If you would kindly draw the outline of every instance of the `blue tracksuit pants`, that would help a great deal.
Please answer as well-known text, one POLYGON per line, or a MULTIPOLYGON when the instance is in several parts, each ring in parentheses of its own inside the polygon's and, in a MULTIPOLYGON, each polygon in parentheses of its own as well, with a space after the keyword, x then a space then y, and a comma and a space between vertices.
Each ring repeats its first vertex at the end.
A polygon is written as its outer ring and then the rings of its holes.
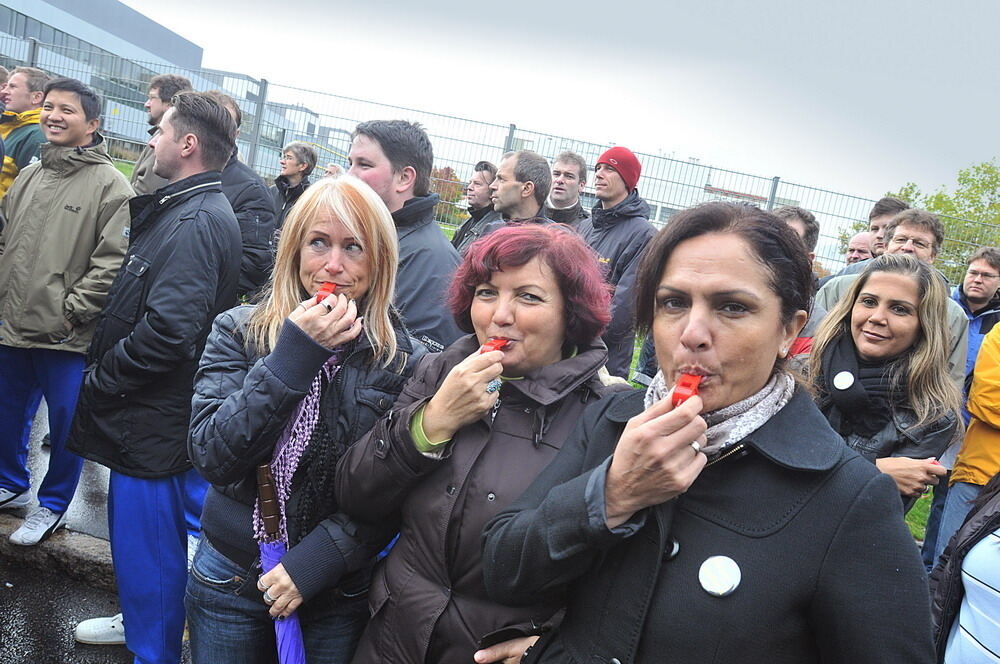
POLYGON ((43 395, 47 402, 51 444, 48 469, 37 491, 39 504, 57 513, 65 512, 75 492, 83 462, 82 458, 69 452, 65 448, 82 381, 84 356, 78 353, 47 349, 24 349, 0 345, 0 487, 16 493, 27 491, 31 487, 27 465, 29 437, 33 420, 43 395))

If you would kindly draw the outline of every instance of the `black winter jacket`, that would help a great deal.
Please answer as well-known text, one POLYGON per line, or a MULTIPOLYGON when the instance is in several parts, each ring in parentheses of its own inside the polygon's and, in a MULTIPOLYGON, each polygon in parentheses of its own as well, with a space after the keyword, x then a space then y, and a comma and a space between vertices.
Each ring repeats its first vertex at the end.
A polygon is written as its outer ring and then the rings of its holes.
POLYGON ((111 287, 88 353, 84 384, 81 390, 69 444, 70 450, 126 475, 149 479, 170 476, 190 469, 185 442, 190 421, 192 384, 198 361, 213 319, 235 302, 241 251, 240 230, 230 205, 222 193, 219 171, 196 174, 153 193, 131 199, 131 246, 111 287))
POLYGON ((609 353, 608 370, 611 374, 627 379, 634 347, 635 309, 633 288, 640 258, 646 245, 656 231, 648 221, 649 207, 634 189, 625 200, 610 209, 604 209, 599 202, 592 210, 592 217, 579 223, 578 232, 597 253, 608 283, 615 287, 612 302, 612 319, 603 337, 609 353))
POLYGON ((259 175, 238 159, 238 150, 234 150, 222 173, 222 191, 232 207, 241 231, 242 253, 238 292, 238 297, 255 295, 262 288, 269 278, 273 264, 272 242, 275 226, 275 219, 271 196, 266 185, 259 175))
POLYGON ((933 658, 926 576, 916 547, 904 524, 894 482, 845 446, 801 388, 784 408, 742 441, 746 454, 736 450, 705 467, 688 491, 677 499, 638 512, 626 526, 610 530, 605 526, 603 486, 608 466, 626 422, 643 410, 643 392, 635 391, 590 406, 577 430, 524 495, 485 527, 485 586, 498 601, 508 603, 535 602, 554 595, 567 598, 566 617, 558 629, 540 640, 523 662, 731 664, 886 663, 928 664, 933 658), (732 594, 720 597, 706 593, 701 565, 712 556, 727 556, 740 568, 740 579, 732 594))
POLYGON ((275 228, 280 230, 283 226, 286 217, 291 208, 302 194, 311 184, 308 177, 303 178, 296 186, 290 186, 285 176, 281 175, 275 178, 274 183, 269 189, 272 200, 272 205, 275 216, 275 228))
POLYGON ((934 642, 937 653, 937 661, 943 661, 946 646, 953 622, 957 619, 962 600, 965 592, 962 577, 962 565, 966 556, 975 545, 988 536, 1000 526, 1000 490, 980 506, 969 514, 961 527, 948 544, 931 575, 930 583, 934 632, 934 642))
POLYGON ((542 215, 556 223, 560 223, 568 225, 575 229, 579 229, 580 224, 584 221, 588 220, 591 216, 583 207, 579 200, 574 206, 567 208, 553 208, 546 204, 542 210, 542 215))
POLYGON ((469 246, 483 235, 484 230, 492 223, 503 219, 502 215, 490 205, 478 210, 470 210, 470 216, 457 230, 453 236, 451 242, 460 255, 464 255, 469 246))
MULTIPOLYGON (((254 307, 242 306, 223 313, 214 322, 195 381, 189 450, 195 469, 213 485, 207 493, 201 527, 214 546, 237 563, 249 569, 258 552, 253 538, 252 512, 257 493, 255 467, 270 460, 275 445, 331 351, 319 345, 295 325, 286 321, 274 349, 266 356, 246 347, 245 330, 254 307)), ((320 409, 333 439, 349 444, 366 433, 395 400, 424 349, 411 341, 397 320, 396 329, 398 352, 387 368, 373 362, 372 348, 363 334, 349 346, 335 379, 323 390, 320 409)), ((341 514, 332 514, 309 533, 295 532, 296 521, 288 518, 290 548, 281 561, 306 600, 323 590, 340 583, 345 574, 367 569, 395 531, 392 521, 377 529, 352 522, 341 514)), ((295 514, 300 496, 298 482, 303 473, 315 470, 301 465, 295 477, 286 514, 295 514)), ((329 472, 332 493, 333 470, 329 472)))
POLYGON ((396 225, 399 247, 399 263, 394 302, 410 332, 431 351, 440 351, 463 335, 444 302, 444 296, 451 281, 452 275, 460 260, 458 253, 445 236, 434 219, 434 209, 439 200, 437 193, 409 199, 404 206, 391 214, 396 225))

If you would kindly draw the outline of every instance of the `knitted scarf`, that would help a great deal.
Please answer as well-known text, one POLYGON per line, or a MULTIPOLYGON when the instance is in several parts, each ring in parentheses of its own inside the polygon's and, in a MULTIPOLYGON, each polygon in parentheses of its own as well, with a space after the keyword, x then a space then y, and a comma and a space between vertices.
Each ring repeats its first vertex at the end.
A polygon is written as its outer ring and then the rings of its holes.
MULTIPOLYGON (((275 446, 270 464, 275 486, 280 515, 279 530, 279 539, 288 544, 288 531, 286 515, 286 506, 290 497, 292 481, 301 460, 317 427, 320 415, 320 402, 324 384, 329 384, 340 368, 339 363, 340 355, 339 348, 322 367, 312 381, 309 391, 300 403, 275 446)), ((254 538, 261 543, 270 540, 266 534, 260 512, 259 497, 255 502, 253 516, 254 538)))
MULTIPOLYGON (((794 391, 794 379, 786 372, 776 372, 761 390, 745 399, 712 412, 701 414, 708 426, 706 433, 707 444, 701 448, 710 460, 740 441, 767 422, 770 418, 788 403, 794 391)), ((672 387, 666 385, 662 371, 658 371, 646 392, 644 403, 646 408, 669 395, 672 387)))

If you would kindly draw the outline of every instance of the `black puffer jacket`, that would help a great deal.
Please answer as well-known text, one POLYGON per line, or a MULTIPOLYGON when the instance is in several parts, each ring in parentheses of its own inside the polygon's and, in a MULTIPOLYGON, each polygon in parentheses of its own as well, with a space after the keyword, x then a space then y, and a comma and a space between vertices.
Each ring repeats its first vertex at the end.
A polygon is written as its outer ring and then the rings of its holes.
POLYGON ((286 217, 291 208, 302 194, 311 184, 308 177, 303 178, 296 186, 290 186, 285 176, 279 175, 269 189, 272 199, 272 204, 276 219, 275 228, 280 230, 283 226, 286 217))
POLYGON ((470 210, 470 218, 459 227, 452 238, 451 242, 460 255, 464 255, 470 245, 482 236, 487 226, 496 221, 502 221, 502 215, 493 209, 492 205, 476 210, 470 210))
POLYGON ((625 200, 610 209, 605 209, 599 204, 592 209, 592 217, 579 223, 578 231, 584 239, 598 254, 601 265, 606 270, 605 278, 614 288, 612 303, 612 319, 603 337, 609 353, 608 370, 611 374, 627 379, 634 346, 635 312, 633 288, 640 258, 655 229, 648 221, 649 207, 634 189, 625 200))
MULTIPOLYGON (((331 351, 317 344, 296 325, 286 322, 274 349, 266 356, 246 347, 245 331, 254 307, 242 306, 223 313, 214 322, 195 381, 189 451, 194 466, 212 485, 207 495, 202 517, 202 530, 217 549, 247 568, 257 555, 252 533, 252 512, 257 493, 255 467, 270 460, 277 442, 331 351)), ((321 414, 332 439, 349 445, 370 429, 378 418, 392 405, 424 349, 413 343, 397 320, 396 335, 399 351, 388 367, 374 362, 371 346, 364 335, 351 343, 341 361, 341 369, 321 394, 321 414)), ((296 519, 288 518, 289 538, 293 545, 283 559, 284 566, 306 599, 339 582, 345 574, 364 569, 392 535, 393 522, 375 529, 352 523, 342 515, 332 514, 309 533, 296 532, 296 519)), ((303 474, 316 470, 302 465, 296 474, 286 514, 296 515, 303 474)), ((333 467, 328 470, 332 493, 333 467)))
POLYGON ((270 194, 266 185, 259 175, 238 159, 238 151, 235 149, 222 173, 222 190, 233 209, 240 227, 242 243, 242 253, 238 296, 253 296, 263 287, 270 275, 273 264, 272 242, 275 226, 275 217, 270 194))
POLYGON ((204 343, 215 317, 235 303, 241 252, 240 230, 232 209, 222 192, 219 171, 211 171, 192 176, 150 194, 131 199, 131 245, 109 292, 88 353, 84 385, 81 390, 69 445, 70 450, 128 476, 159 479, 190 469, 185 443, 190 422, 192 383, 204 343))
POLYGON ((460 259, 458 253, 445 236, 434 219, 434 209, 439 200, 437 193, 409 199, 404 206, 392 214, 397 231, 399 246, 399 265, 394 302, 410 332, 431 351, 440 351, 463 335, 445 304, 444 297, 460 259))

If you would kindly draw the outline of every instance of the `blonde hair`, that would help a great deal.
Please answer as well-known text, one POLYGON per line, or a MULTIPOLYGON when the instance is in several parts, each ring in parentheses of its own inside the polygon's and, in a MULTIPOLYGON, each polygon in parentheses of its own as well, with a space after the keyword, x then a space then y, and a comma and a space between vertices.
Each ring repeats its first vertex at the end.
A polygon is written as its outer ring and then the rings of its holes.
POLYGON ((814 337, 809 363, 810 375, 820 393, 826 391, 818 383, 822 368, 822 357, 827 348, 842 335, 850 335, 852 310, 859 295, 870 277, 877 272, 895 273, 910 277, 917 283, 919 293, 918 310, 919 335, 913 346, 904 355, 909 375, 905 393, 898 383, 903 372, 901 365, 894 371, 890 381, 890 389, 895 394, 906 393, 909 405, 918 417, 918 425, 929 423, 949 412, 960 414, 961 395, 948 372, 948 350, 951 346, 947 315, 947 290, 940 276, 927 264, 904 254, 884 254, 869 263, 847 291, 834 306, 820 325, 814 337))
POLYGON ((369 289, 359 302, 359 315, 364 316, 364 330, 377 358, 387 367, 397 352, 397 341, 390 315, 398 262, 398 242, 394 223, 384 202, 366 183, 347 174, 334 178, 325 178, 306 189, 291 210, 282 228, 273 272, 260 302, 251 316, 246 340, 264 354, 274 347, 285 320, 298 304, 311 295, 302 285, 299 274, 301 250, 308 232, 319 219, 330 216, 341 222, 356 239, 369 259, 369 289))

